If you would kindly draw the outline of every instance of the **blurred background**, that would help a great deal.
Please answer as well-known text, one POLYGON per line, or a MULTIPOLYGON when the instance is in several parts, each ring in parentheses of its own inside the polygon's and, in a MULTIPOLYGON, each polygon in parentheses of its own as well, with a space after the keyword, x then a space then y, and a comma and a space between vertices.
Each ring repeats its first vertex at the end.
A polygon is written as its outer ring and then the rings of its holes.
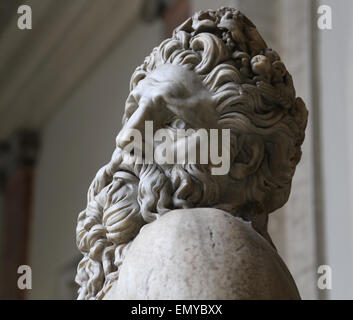
POLYGON ((303 156, 295 175, 290 199, 285 206, 270 216, 270 232, 280 254, 292 273, 303 299, 353 299, 353 112, 353 1, 347 0, 128 0, 34 0, 30 1, 0 0, 0 299, 75 299, 77 290, 74 280, 77 264, 81 256, 75 245, 75 231, 77 214, 86 207, 86 194, 90 183, 99 168, 109 161, 115 145, 115 136, 119 132, 131 74, 149 53, 178 25, 195 11, 216 8, 224 5, 238 8, 254 22, 268 45, 277 51, 293 76, 297 94, 303 98, 310 112, 310 117, 303 149, 303 156), (19 265, 29 265, 32 269, 32 290, 19 290, 17 285, 19 265), (32 10, 32 30, 20 30, 17 25, 20 15, 16 12, 21 4, 28 4, 32 10), (328 265, 332 271, 332 289, 319 289, 319 265, 328 265), (317 11, 321 5, 328 5, 332 14, 332 29, 319 29, 318 20, 322 14, 317 11))

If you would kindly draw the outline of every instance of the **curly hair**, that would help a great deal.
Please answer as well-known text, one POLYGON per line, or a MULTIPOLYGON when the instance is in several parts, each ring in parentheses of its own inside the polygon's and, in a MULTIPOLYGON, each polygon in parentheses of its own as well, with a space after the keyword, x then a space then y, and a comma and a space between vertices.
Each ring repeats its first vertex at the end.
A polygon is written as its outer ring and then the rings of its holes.
POLYGON ((150 54, 132 76, 130 84, 130 90, 134 89, 140 81, 160 65, 168 63, 185 66, 200 76, 205 87, 209 89, 215 99, 221 127, 231 129, 232 138, 236 143, 233 150, 232 167, 229 175, 241 184, 243 189, 247 191, 246 200, 243 206, 248 210, 255 205, 256 211, 269 213, 284 205, 289 196, 292 178, 301 156, 301 146, 305 136, 308 112, 302 99, 297 98, 291 76, 275 51, 268 47, 251 21, 236 9, 223 7, 218 10, 211 10, 198 12, 174 30, 172 38, 166 40, 150 54))
MULTIPOLYGON (((80 286, 78 299, 100 299, 118 276, 120 267, 131 242, 145 224, 153 221, 167 211, 178 208, 199 207, 220 207, 248 221, 254 221, 260 216, 264 217, 285 204, 289 197, 292 178, 301 156, 301 146, 304 139, 307 120, 307 111, 301 98, 297 98, 291 77, 277 53, 268 47, 253 24, 236 9, 222 7, 218 10, 199 11, 176 29, 171 37, 162 42, 133 73, 130 84, 130 91, 134 90, 138 83, 159 66, 166 64, 172 64, 185 67, 197 74, 214 99, 218 116, 219 127, 231 129, 231 168, 227 177, 234 191, 234 202, 225 205, 221 190, 225 179, 210 176, 205 167, 194 165, 176 165, 171 169, 164 171, 154 164, 126 165, 125 156, 117 146, 110 162, 99 170, 88 191, 87 208, 79 214, 77 228, 77 244, 84 256, 78 267, 76 281, 80 286)), ((124 115, 123 124, 127 121, 124 115)))

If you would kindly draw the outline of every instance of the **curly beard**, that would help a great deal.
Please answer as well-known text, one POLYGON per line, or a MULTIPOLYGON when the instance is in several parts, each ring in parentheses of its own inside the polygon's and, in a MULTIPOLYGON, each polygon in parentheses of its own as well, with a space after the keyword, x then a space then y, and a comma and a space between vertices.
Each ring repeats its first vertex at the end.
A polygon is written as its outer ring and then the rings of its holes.
POLYGON ((171 165, 163 167, 156 164, 136 164, 132 156, 117 148, 108 164, 99 170, 89 189, 88 194, 87 208, 79 214, 76 231, 77 237, 77 246, 84 255, 78 266, 76 280, 80 287, 78 299, 101 299, 119 275, 119 270, 130 244, 145 224, 152 222, 168 211, 181 208, 206 207, 217 206, 221 197, 221 186, 226 186, 225 180, 228 176, 212 176, 209 166, 201 165, 171 165))

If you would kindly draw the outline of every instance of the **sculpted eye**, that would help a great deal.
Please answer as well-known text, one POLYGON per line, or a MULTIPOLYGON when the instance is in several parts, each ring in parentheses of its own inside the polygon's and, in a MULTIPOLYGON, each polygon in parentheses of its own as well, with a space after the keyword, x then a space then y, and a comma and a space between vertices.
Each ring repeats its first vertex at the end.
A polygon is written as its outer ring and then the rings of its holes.
POLYGON ((166 126, 175 129, 187 129, 191 127, 181 119, 179 118, 174 118, 166 124, 166 126))

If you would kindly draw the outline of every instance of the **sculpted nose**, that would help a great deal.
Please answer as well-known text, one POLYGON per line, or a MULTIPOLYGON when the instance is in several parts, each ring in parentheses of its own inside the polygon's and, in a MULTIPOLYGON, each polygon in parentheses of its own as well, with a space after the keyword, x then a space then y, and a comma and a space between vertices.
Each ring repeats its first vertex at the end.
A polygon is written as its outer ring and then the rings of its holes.
POLYGON ((117 138, 117 144, 120 148, 124 148, 128 144, 130 143, 133 130, 137 130, 143 138, 145 133, 145 121, 153 120, 152 115, 151 104, 147 101, 141 101, 139 106, 137 109, 132 115, 125 125, 123 129, 119 134, 117 138))

